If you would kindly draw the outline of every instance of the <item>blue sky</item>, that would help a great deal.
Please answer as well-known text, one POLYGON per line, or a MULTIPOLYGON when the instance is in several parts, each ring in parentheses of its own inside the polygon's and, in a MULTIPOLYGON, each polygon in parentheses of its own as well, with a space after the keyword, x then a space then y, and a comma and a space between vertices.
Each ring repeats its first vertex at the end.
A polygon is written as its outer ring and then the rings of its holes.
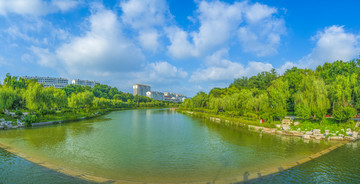
POLYGON ((304 0, 300 1, 277 0, 243 1, 226 0, 222 1, 184 0, 114 0, 110 1, 68 0, 0 0, 0 80, 8 73, 18 76, 29 75, 74 78, 93 80, 116 87, 125 92, 131 92, 133 83, 142 83, 151 85, 153 91, 171 91, 191 96, 201 90, 207 92, 214 87, 226 87, 236 78, 255 75, 259 72, 275 68, 279 74, 292 67, 313 68, 326 62, 358 58, 360 54, 360 16, 357 9, 360 5, 359 1, 351 0, 335 1, 331 0, 317 1, 304 0))

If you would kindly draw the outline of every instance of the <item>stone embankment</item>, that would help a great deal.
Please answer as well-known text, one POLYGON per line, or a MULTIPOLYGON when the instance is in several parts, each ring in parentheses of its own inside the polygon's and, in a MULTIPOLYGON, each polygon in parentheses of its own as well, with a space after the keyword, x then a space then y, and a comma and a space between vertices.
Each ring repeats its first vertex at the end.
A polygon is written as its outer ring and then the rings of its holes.
POLYGON ((5 119, 0 119, 0 129, 11 129, 20 128, 24 127, 24 123, 19 121, 19 120, 16 122, 9 121, 5 121, 5 119))
MULTIPOLYGON (((101 113, 97 112, 87 117, 81 117, 77 119, 69 120, 64 120, 52 121, 44 122, 32 123, 32 127, 40 126, 44 126, 48 125, 66 123, 64 122, 73 121, 77 121, 92 118, 99 116, 101 115, 99 114, 101 113)), ((23 128, 25 127, 25 123, 21 122, 18 118, 17 121, 18 122, 9 121, 5 121, 5 119, 0 119, 0 130, 13 129, 19 128, 23 128)))
MULTIPOLYGON (((341 132, 345 132, 345 134, 339 134, 339 132, 334 133, 330 133, 329 129, 324 131, 326 132, 322 133, 320 129, 316 129, 305 131, 301 131, 300 128, 297 130, 291 130, 290 128, 290 124, 297 125, 301 123, 297 122, 292 123, 290 119, 284 119, 284 121, 280 124, 276 125, 277 128, 268 128, 260 126, 252 125, 244 124, 246 123, 234 122, 229 120, 225 120, 215 117, 207 117, 209 120, 217 123, 221 123, 241 126, 246 127, 250 130, 264 133, 269 134, 273 134, 291 136, 301 137, 306 140, 312 139, 319 140, 323 140, 348 141, 352 141, 360 139, 360 134, 357 132, 350 129, 345 130, 343 129, 342 128, 341 132)), ((194 115, 196 113, 189 111, 183 111, 186 113, 194 115)))

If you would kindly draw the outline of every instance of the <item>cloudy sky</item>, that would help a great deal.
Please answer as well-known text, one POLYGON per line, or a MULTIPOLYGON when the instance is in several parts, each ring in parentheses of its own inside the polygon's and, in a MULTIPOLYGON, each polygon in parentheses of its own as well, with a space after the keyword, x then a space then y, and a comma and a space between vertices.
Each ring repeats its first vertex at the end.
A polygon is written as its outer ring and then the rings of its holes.
POLYGON ((116 87, 125 92, 131 92, 133 83, 142 83, 151 85, 153 91, 171 91, 191 96, 200 90, 208 92, 211 88, 228 86, 236 78, 255 75, 262 71, 268 71, 275 68, 279 74, 292 66, 314 68, 318 65, 336 60, 349 60, 360 56, 360 15, 358 11, 360 1, 352 0, 335 1, 331 0, 318 1, 308 0, 295 1, 281 0, 274 1, 268 0, 257 1, 209 0, 110 0, 97 1, 81 0, 0 0, 0 80, 8 73, 17 76, 30 75, 86 79, 93 80, 116 87))

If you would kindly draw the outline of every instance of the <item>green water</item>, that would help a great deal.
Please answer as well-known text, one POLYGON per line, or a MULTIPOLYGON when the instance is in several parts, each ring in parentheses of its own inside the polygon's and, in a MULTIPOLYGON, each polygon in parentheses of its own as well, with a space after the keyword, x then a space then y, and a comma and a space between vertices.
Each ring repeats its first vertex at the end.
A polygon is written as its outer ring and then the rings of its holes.
POLYGON ((176 182, 209 181, 219 180, 242 175, 246 172, 258 171, 267 168, 277 167, 282 164, 294 161, 321 150, 330 146, 330 143, 319 141, 304 142, 301 138, 267 135, 249 131, 241 128, 231 128, 164 109, 153 109, 149 110, 130 110, 113 112, 101 118, 59 125, 26 129, 0 131, 0 143, 10 146, 25 154, 63 167, 93 175, 116 180, 140 181, 145 182, 176 182))

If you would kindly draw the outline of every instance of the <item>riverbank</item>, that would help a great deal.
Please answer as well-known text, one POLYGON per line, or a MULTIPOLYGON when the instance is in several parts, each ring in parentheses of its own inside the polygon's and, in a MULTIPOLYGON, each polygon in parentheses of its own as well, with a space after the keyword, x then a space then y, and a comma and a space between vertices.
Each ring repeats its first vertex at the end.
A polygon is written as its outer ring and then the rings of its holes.
POLYGON ((314 139, 317 140, 342 141, 354 141, 360 139, 360 135, 357 131, 353 131, 349 129, 344 130, 344 129, 337 131, 330 132, 330 130, 326 130, 325 127, 321 129, 307 129, 301 130, 303 129, 295 127, 300 124, 295 125, 296 123, 291 124, 290 122, 285 126, 279 122, 279 124, 271 123, 261 123, 257 121, 249 120, 233 117, 229 117, 206 113, 202 112, 190 111, 178 109, 177 111, 188 115, 195 116, 203 118, 208 119, 213 122, 221 124, 228 126, 235 126, 247 128, 250 130, 268 134, 275 134, 280 135, 301 137, 306 140, 314 139))
MULTIPOLYGON (((31 123, 30 127, 44 126, 48 125, 65 123, 69 122, 73 122, 82 120, 95 118, 106 114, 110 112, 120 110, 125 110, 122 108, 120 109, 102 109, 101 111, 97 111, 97 110, 87 113, 76 113, 74 112, 70 114, 63 114, 59 116, 56 116, 52 115, 49 117, 42 117, 41 121, 42 120, 46 120, 44 121, 43 121, 31 123)), ((17 119, 17 122, 9 121, 5 121, 5 119, 0 120, 0 130, 4 130, 22 128, 26 128, 25 123, 17 119)))
MULTIPOLYGON (((63 113, 53 114, 47 115, 36 121, 36 122, 32 123, 30 127, 45 126, 49 125, 65 123, 79 121, 83 120, 90 119, 102 116, 114 111, 126 110, 137 109, 147 109, 143 107, 138 107, 136 108, 117 108, 99 109, 95 109, 91 110, 88 112, 72 112, 67 111, 63 113)), ((11 129, 24 128, 26 127, 24 122, 18 120, 11 116, 7 117, 9 118, 0 119, 0 130, 6 130, 11 129), (10 121, 6 121, 6 119, 10 119, 10 121)), ((148 109, 155 109, 159 107, 157 107, 152 107, 148 109)))

